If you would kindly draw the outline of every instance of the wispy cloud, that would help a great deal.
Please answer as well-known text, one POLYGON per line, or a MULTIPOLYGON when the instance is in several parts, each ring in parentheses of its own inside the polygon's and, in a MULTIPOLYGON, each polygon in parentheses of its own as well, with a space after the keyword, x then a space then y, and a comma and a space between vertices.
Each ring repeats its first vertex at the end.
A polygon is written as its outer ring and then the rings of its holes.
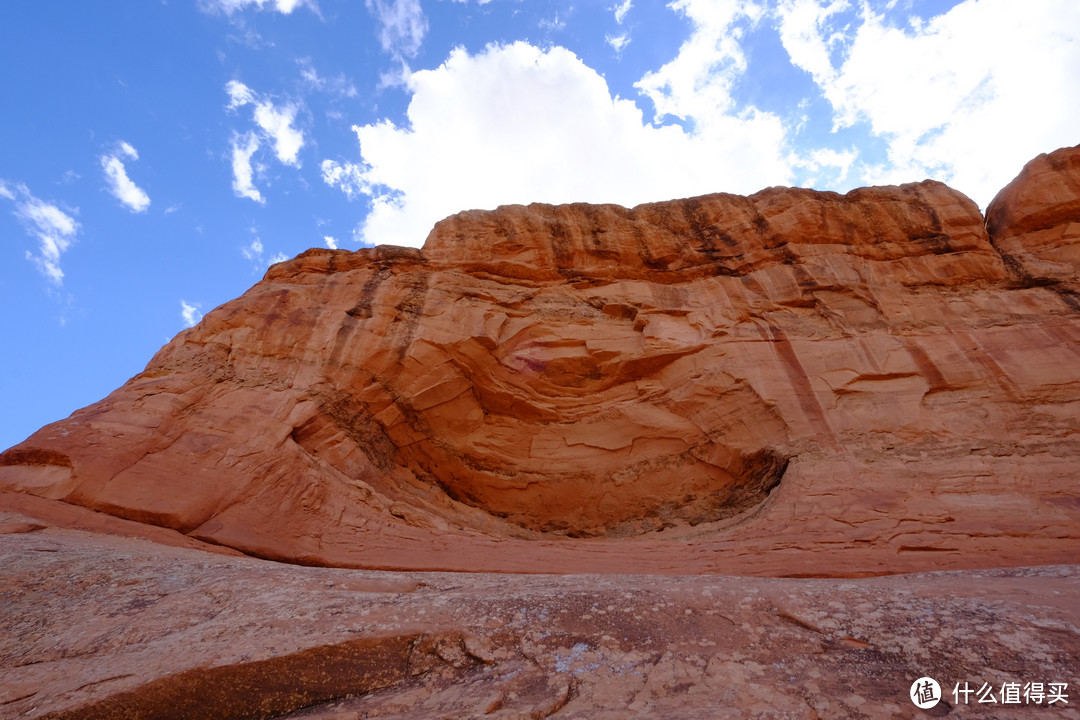
POLYGON ((181 317, 184 323, 185 327, 189 328, 195 326, 202 319, 203 315, 201 311, 201 303, 196 303, 190 304, 181 298, 180 302, 181 306, 181 317))
POLYGON ((366 0, 366 6, 374 16, 378 24, 378 36, 383 50, 395 56, 413 57, 418 53, 428 29, 428 23, 419 0, 366 0))
POLYGON ((252 240, 249 245, 242 247, 242 254, 249 260, 261 264, 263 259, 264 247, 259 237, 255 236, 252 240))
POLYGON ((121 142, 114 152, 103 154, 100 159, 109 192, 131 211, 135 213, 145 212, 149 206, 151 201, 147 193, 133 182, 129 177, 123 160, 137 160, 139 156, 135 148, 127 142, 121 142))
POLYGON ((339 249, 338 240, 332 236, 327 235, 323 238, 327 248, 332 249, 339 249))
POLYGON ((357 96, 358 92, 354 84, 342 73, 332 77, 321 76, 316 70, 310 58, 302 58, 297 60, 297 64, 300 66, 301 76, 308 88, 315 91, 329 94, 335 96, 352 98, 357 96))
POLYGON ((320 165, 322 178, 326 184, 339 189, 350 199, 354 199, 362 194, 371 194, 370 184, 366 178, 371 169, 359 163, 342 163, 329 159, 324 159, 320 165))
POLYGON ((245 197, 261 204, 265 204, 265 199, 254 185, 252 156, 259 149, 259 139, 253 132, 242 136, 234 134, 231 140, 233 180, 232 187, 235 194, 239 197, 245 197))
MULTIPOLYGON (((645 74, 636 86, 655 106, 657 123, 669 117, 689 121, 699 134, 730 133, 738 131, 752 113, 737 104, 733 96, 733 87, 747 68, 747 58, 740 40, 747 26, 756 22, 764 13, 764 8, 751 2, 716 2, 697 0, 680 0, 671 6, 686 15, 694 26, 689 38, 682 44, 676 57, 657 70, 645 74)), ((770 145, 754 143, 758 148, 770 145)), ((768 140, 758 136, 755 140, 768 140)))
POLYGON ((244 257, 251 262, 256 270, 262 270, 271 265, 287 260, 288 256, 283 253, 279 252, 275 254, 267 261, 265 255, 265 249, 263 243, 256 233, 256 229, 252 228, 252 240, 248 244, 241 247, 241 252, 244 257))
POLYGON ((548 33, 556 33, 565 30, 567 23, 565 17, 561 17, 557 11, 551 19, 541 19, 538 23, 538 27, 548 33))
POLYGON ((26 257, 36 265, 41 273, 57 286, 62 284, 64 274, 60 266, 61 256, 70 248, 80 228, 79 223, 70 215, 54 204, 48 203, 34 196, 23 183, 12 185, 0 180, 0 196, 15 203, 14 215, 19 219, 28 233, 38 241, 38 255, 27 250, 26 257))
POLYGON ((803 185, 819 188, 837 187, 846 188, 860 183, 851 179, 851 174, 860 152, 853 148, 842 151, 826 148, 800 153, 793 153, 790 157, 792 164, 805 172, 806 176, 803 185))
POLYGON ((266 137, 273 142, 275 153, 281 163, 295 167, 299 167, 298 153, 304 144, 303 133, 292 126, 296 118, 297 108, 293 105, 275 106, 268 102, 261 102, 256 105, 254 113, 254 120, 263 131, 266 137))
POLYGON ((232 112, 249 105, 253 107, 252 120, 257 128, 242 134, 234 133, 231 142, 231 154, 234 179, 232 188, 238 197, 245 197, 264 204, 265 198, 254 184, 255 171, 259 168, 252 159, 264 142, 272 145, 276 157, 281 163, 296 168, 300 167, 299 153, 306 143, 303 132, 294 126, 299 108, 297 104, 288 102, 278 104, 254 91, 240 81, 230 80, 224 88, 230 100, 225 109, 232 112))
POLYGON ((616 35, 609 34, 605 36, 605 42, 615 51, 616 55, 620 55, 625 48, 630 42, 630 36, 626 33, 616 35))
POLYGON ((376 86, 377 90, 396 87, 407 88, 409 79, 412 73, 412 70, 404 59, 399 57, 397 60, 397 66, 379 73, 379 80, 376 86))
MULTIPOLYGON (((629 31, 626 31, 615 34, 605 34, 605 41, 614 51, 617 57, 621 57, 622 51, 630 44, 631 38, 629 31)), ((632 6, 632 0, 625 0, 611 8, 615 20, 618 25, 622 25, 626 17, 632 6)))
POLYGON ((205 12, 217 12, 230 15, 238 11, 250 8, 261 10, 270 9, 285 14, 289 14, 298 7, 306 6, 315 11, 318 9, 314 0, 199 0, 199 7, 205 12))
POLYGON ((243 83, 236 80, 230 80, 224 88, 230 99, 227 109, 231 111, 247 105, 254 105, 252 119, 260 129, 262 138, 274 145, 276 155, 282 163, 299 168, 298 152, 305 144, 303 133, 293 126, 296 120, 298 105, 289 102, 277 104, 266 98, 260 96, 243 83))
POLYGON ((1073 0, 1046 0, 1036 3, 1019 3, 1008 0, 967 0, 928 20, 912 14, 904 24, 886 18, 874 4, 863 3, 856 13, 847 1, 783 0, 777 10, 780 37, 794 64, 810 73, 833 109, 836 130, 864 125, 887 145, 888 162, 863 169, 862 181, 894 182, 927 176, 946 181, 985 205, 1026 160, 1038 153, 1077 142, 1076 119, 1080 114, 1080 44, 1080 5, 1073 0))
POLYGON ((231 80, 226 83, 225 89, 230 99, 227 109, 232 110, 255 102, 255 95, 253 91, 244 84, 236 80, 231 80))

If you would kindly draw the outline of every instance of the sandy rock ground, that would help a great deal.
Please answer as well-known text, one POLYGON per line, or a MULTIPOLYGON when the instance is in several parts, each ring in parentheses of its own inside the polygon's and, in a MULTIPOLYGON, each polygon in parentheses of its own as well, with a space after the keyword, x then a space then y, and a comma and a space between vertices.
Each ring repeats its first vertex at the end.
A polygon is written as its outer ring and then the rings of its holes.
POLYGON ((966 718, 1079 718, 1080 708, 1080 567, 1070 566, 928 573, 863 579, 752 578, 725 576, 543 575, 383 572, 301 567, 137 540, 47 527, 9 515, 0 549, 0 718, 360 718, 911 718, 927 716, 966 718), (1003 683, 1067 683, 1068 704, 1001 704, 1003 683), (911 683, 924 675, 938 680, 945 700, 932 710, 920 710, 907 698, 911 683), (998 703, 954 702, 957 683, 978 690, 988 682, 998 703))

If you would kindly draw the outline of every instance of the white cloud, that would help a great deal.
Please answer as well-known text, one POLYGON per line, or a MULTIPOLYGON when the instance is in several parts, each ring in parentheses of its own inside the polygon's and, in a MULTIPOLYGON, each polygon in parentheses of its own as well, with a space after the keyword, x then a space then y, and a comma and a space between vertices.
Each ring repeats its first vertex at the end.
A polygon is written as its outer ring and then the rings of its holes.
POLYGON ((232 158, 232 166, 234 177, 232 187, 235 194, 239 197, 246 197, 261 204, 265 203, 265 199, 253 183, 253 174, 252 155, 259 149, 259 138, 253 133, 248 133, 244 136, 234 135, 231 140, 232 158))
POLYGON ((360 164, 352 163, 341 163, 326 158, 320 165, 323 182, 332 187, 336 187, 346 194, 349 199, 353 199, 362 194, 371 194, 371 185, 366 179, 366 173, 371 170, 360 164))
POLYGON ((57 285, 62 284, 64 274, 60 266, 60 256, 70 248, 80 227, 73 217, 53 204, 47 203, 32 195, 26 185, 20 183, 12 186, 0 180, 0 196, 15 202, 14 213, 29 234, 37 239, 40 253, 36 255, 28 251, 26 255, 50 281, 57 285))
POLYGON ((551 19, 541 19, 538 24, 539 28, 549 33, 556 33, 565 30, 567 24, 565 18, 561 17, 557 11, 551 19))
POLYGON ((490 46, 475 57, 457 48, 440 68, 412 73, 407 82, 412 97, 408 110, 409 127, 399 127, 388 121, 354 127, 360 144, 360 163, 322 162, 323 180, 351 195, 369 194, 373 206, 359 233, 363 242, 420 246, 435 221, 466 208, 490 208, 507 203, 592 201, 633 205, 641 202, 720 191, 749 192, 790 179, 791 168, 781 153, 785 133, 779 119, 763 113, 709 116, 708 133, 647 124, 634 102, 612 97, 605 80, 567 49, 555 47, 545 51, 523 42, 505 46, 490 46))
POLYGON ((226 91, 230 98, 230 102, 227 107, 231 110, 255 102, 255 96, 252 90, 244 84, 236 80, 230 80, 226 85, 226 91))
POLYGON ((272 256, 267 263, 264 252, 265 250, 263 243, 256 233, 255 228, 251 228, 252 240, 248 245, 241 247, 241 252, 244 257, 251 262, 256 269, 260 270, 264 269, 270 265, 287 260, 290 257, 283 253, 279 252, 272 256))
POLYGON ((131 160, 137 160, 139 156, 134 147, 126 142, 121 142, 116 152, 102 155, 100 160, 106 179, 109 192, 131 211, 137 213, 145 212, 149 206, 151 201, 147 193, 136 185, 129 177, 124 163, 121 157, 131 160))
POLYGON ((404 60, 399 58, 397 67, 380 72, 376 89, 380 90, 397 87, 407 88, 409 78, 410 78, 412 71, 408 65, 404 60))
POLYGON ((201 303, 188 304, 185 300, 181 300, 181 316, 186 328, 194 327, 202 319, 203 315, 201 311, 201 303))
POLYGON ((420 0, 366 0, 367 9, 374 14, 379 26, 378 36, 383 50, 391 55, 413 57, 418 52, 428 28, 428 23, 420 4, 420 0))
POLYGON ((254 120, 264 132, 266 137, 273 142, 276 155, 281 163, 299 168, 298 153, 304 144, 303 133, 292 126, 298 109, 293 105, 285 105, 278 108, 269 102, 259 102, 256 106, 254 113, 254 120))
POLYGON ((298 7, 306 6, 313 10, 318 10, 313 0, 200 0, 200 7, 206 12, 221 12, 229 16, 237 11, 250 7, 261 10, 268 7, 281 13, 288 14, 298 7))
POLYGON ((857 151, 851 150, 841 152, 830 149, 814 150, 809 153, 809 164, 814 170, 818 169, 830 167, 838 169, 843 176, 847 174, 858 155, 857 151))
POLYGON ((624 33, 616 36, 609 34, 605 36, 605 40, 608 45, 612 47, 616 54, 619 55, 630 42, 630 38, 628 34, 624 33))
POLYGON ((850 9, 847 0, 838 0, 824 5, 815 0, 781 0, 777 9, 781 41, 795 65, 811 73, 818 82, 832 80, 834 73, 830 53, 842 46, 845 36, 842 32, 829 31, 830 20, 841 13, 850 9))
POLYGON ((621 25, 632 6, 632 0, 625 0, 613 8, 614 16, 617 23, 621 25))
POLYGON ((225 85, 225 90, 230 99, 227 110, 231 111, 253 104, 252 119, 259 130, 248 132, 242 136, 234 134, 231 140, 233 177, 233 189, 238 197, 246 197, 263 204, 266 200, 254 185, 255 166, 252 159, 264 141, 271 144, 279 161, 293 167, 300 167, 299 154, 305 143, 303 132, 294 127, 299 107, 293 103, 276 104, 266 98, 262 97, 240 81, 232 80, 225 85))
POLYGON ((677 56, 658 70, 646 74, 635 86, 654 103, 658 121, 670 115, 691 122, 700 132, 740 133, 758 124, 754 112, 738 109, 732 97, 732 87, 748 66, 741 42, 747 26, 756 23, 764 13, 763 6, 742 0, 677 0, 669 6, 685 14, 695 26, 691 35, 682 45, 677 56))
POLYGON ((242 248, 242 253, 246 259, 261 264, 262 262, 264 247, 260 239, 256 236, 254 237, 249 245, 242 248))
POLYGON ((814 150, 800 154, 794 152, 789 159, 793 166, 797 166, 807 172, 805 185, 817 188, 847 188, 859 183, 852 183, 849 178, 854 165, 859 156, 858 150, 852 149, 839 151, 827 148, 814 150))
POLYGON ((327 93, 341 97, 347 97, 352 98, 357 96, 358 92, 354 84, 347 79, 345 75, 340 73, 336 77, 329 78, 319 75, 309 57, 296 60, 301 70, 301 76, 308 87, 314 90, 327 93))
POLYGON ((985 206, 996 192, 1034 155, 1077 142, 1076 120, 1080 110, 1080 4, 1072 0, 1043 0, 1030 4, 1010 0, 968 0, 929 20, 912 19, 906 28, 895 27, 864 3, 856 17, 842 17, 845 3, 785 0, 778 8, 781 37, 795 64, 810 72, 835 110, 835 124, 841 128, 863 123, 887 142, 888 163, 865 171, 866 182, 899 182, 930 176, 950 183, 985 206), (853 23, 857 29, 843 31, 846 23, 853 23))
POLYGON ((327 248, 332 249, 338 249, 339 247, 338 240, 332 236, 327 235, 323 238, 327 248))
MULTIPOLYGON (((322 180, 352 197, 368 196, 372 209, 357 228, 359 242, 421 245, 434 222, 457 211, 517 202, 613 202, 626 204, 719 191, 748 193, 800 177, 812 184, 834 188, 870 182, 905 182, 931 176, 948 182, 983 204, 1033 155, 1077 142, 1075 122, 1080 110, 1080 46, 1080 3, 1058 0, 1021 4, 1008 0, 966 0, 941 16, 893 25, 870 3, 854 0, 675 0, 670 7, 690 20, 692 31, 671 61, 643 76, 635 86, 656 110, 649 123, 633 102, 613 96, 603 78, 564 47, 542 50, 525 42, 490 46, 474 56, 458 47, 439 68, 411 72, 405 64, 398 82, 411 96, 406 123, 381 121, 355 126, 360 154, 351 160, 322 160, 322 180), (799 111, 807 113, 824 98, 834 110, 826 120, 847 133, 808 147, 796 143, 809 132, 797 116, 788 120, 737 100, 740 88, 758 79, 747 43, 775 31, 795 64, 810 74, 822 94, 805 97, 799 111), (865 132, 887 152, 887 161, 874 167, 851 138, 865 132)), ((908 3, 888 3, 892 17, 908 3)), ((630 4, 616 1, 615 12, 630 4)))

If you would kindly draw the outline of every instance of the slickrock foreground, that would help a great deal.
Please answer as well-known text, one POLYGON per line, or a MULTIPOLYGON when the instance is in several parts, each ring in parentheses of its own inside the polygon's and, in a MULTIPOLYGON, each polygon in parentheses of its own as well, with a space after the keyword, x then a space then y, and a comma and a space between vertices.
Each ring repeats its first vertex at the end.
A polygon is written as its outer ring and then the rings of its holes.
POLYGON ((946 715, 962 718, 1079 718, 1080 577, 1075 566, 921 574, 857 580, 748 578, 712 576, 571 575, 567 576, 379 572, 287 566, 80 532, 51 529, 7 536, 0 548, 4 571, 0 594, 0 717, 60 720, 286 718, 321 720, 465 718, 615 720, 645 718, 741 720, 747 718, 870 718, 886 720, 946 715), (1068 683, 1068 705, 954 703, 953 688, 961 682, 977 690, 988 682, 998 698, 1004 683, 1068 683), (924 713, 907 700, 911 683, 924 675, 940 682, 946 702, 924 713))
POLYGON ((954 682, 1065 682, 1074 697, 1049 709, 952 707, 956 717, 1078 717, 1080 505, 1080 155, 1079 146, 1038 157, 981 213, 967 197, 935 181, 834 193, 774 187, 748 197, 718 195, 639 206, 531 205, 461 213, 436 225, 422 251, 385 246, 356 252, 313 250, 271 268, 263 281, 166 345, 142 373, 104 399, 0 454, 0 717, 321 717, 915 717, 906 690, 920 674, 954 682))

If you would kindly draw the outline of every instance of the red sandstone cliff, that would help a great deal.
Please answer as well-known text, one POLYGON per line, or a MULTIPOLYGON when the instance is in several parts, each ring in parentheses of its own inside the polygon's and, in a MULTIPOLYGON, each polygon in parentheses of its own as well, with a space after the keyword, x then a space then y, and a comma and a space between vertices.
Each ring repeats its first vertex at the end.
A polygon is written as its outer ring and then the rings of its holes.
POLYGON ((1080 147, 1038 157, 989 205, 986 222, 971 200, 936 181, 836 194, 774 187, 747 197, 716 195, 635 207, 530 205, 461 213, 436 225, 422 251, 385 247, 355 252, 314 250, 271 268, 263 281, 166 345, 142 372, 106 399, 46 428, 0 456, 0 487, 6 507, 71 525, 120 527, 114 515, 255 555, 301 563, 376 568, 572 572, 649 572, 835 576, 1073 562, 1080 556, 1080 491, 1074 473, 1080 450, 1080 147))

